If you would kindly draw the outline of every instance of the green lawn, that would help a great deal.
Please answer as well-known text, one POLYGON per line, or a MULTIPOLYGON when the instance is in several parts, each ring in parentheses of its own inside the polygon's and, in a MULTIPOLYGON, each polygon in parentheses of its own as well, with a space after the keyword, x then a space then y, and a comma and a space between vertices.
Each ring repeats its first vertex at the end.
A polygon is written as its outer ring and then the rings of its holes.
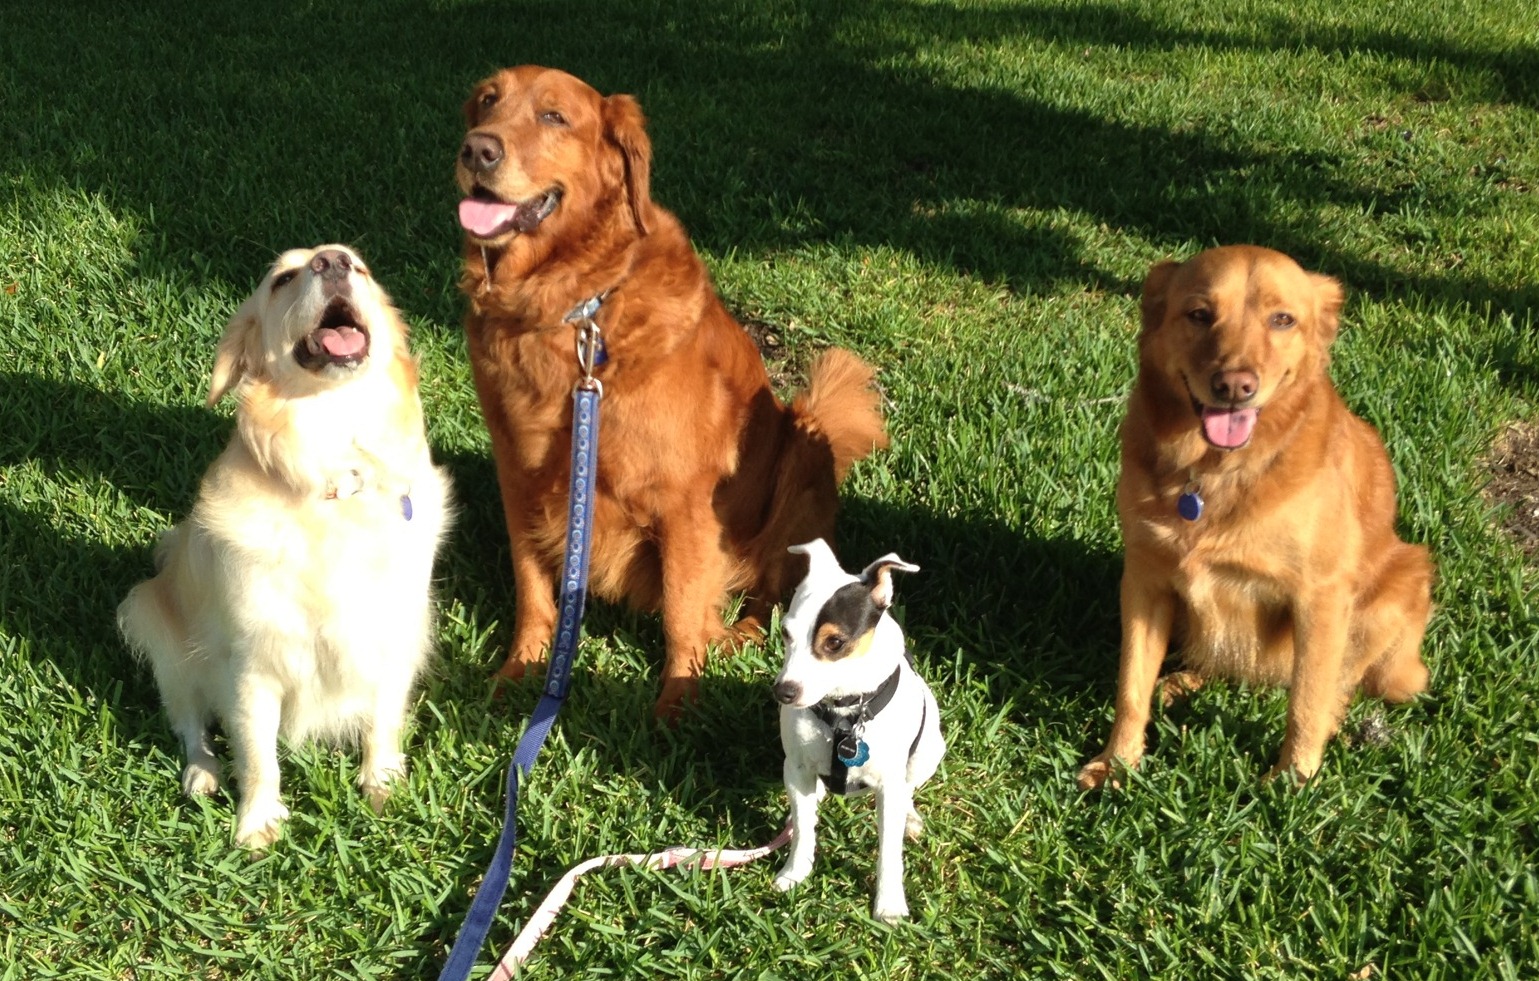
MULTIPOLYGON (((804 0, 236 5, 67 1, 10 5, 0 19, 0 978, 434 978, 498 833, 504 768, 535 693, 493 699, 487 680, 511 634, 512 588, 496 490, 461 339, 452 163, 469 85, 501 64, 539 61, 641 98, 655 145, 654 195, 684 218, 733 310, 771 325, 796 364, 827 343, 850 345, 882 368, 894 447, 859 466, 846 488, 840 552, 852 566, 894 549, 924 570, 899 582, 900 605, 922 670, 939 693, 951 753, 919 800, 929 835, 907 851, 912 922, 889 930, 869 920, 876 826, 869 801, 827 803, 815 876, 789 897, 769 887, 776 860, 720 875, 607 871, 585 880, 524 976, 731 978, 1470 978, 1531 976, 1539 962, 1539 657, 1533 577, 1481 498, 1482 456, 1505 421, 1539 416, 1539 39, 1530 2, 1218 0, 1205 4, 804 0), (231 802, 182 800, 179 752, 148 677, 115 636, 114 605, 150 568, 153 536, 188 511, 199 475, 230 433, 229 407, 201 408, 215 343, 227 317, 282 248, 340 240, 358 247, 414 326, 434 450, 452 468, 464 511, 441 564, 439 656, 414 710, 408 782, 378 818, 353 789, 356 757, 310 746, 285 753, 287 835, 259 859, 233 848, 231 802), (1082 796, 1073 778, 1110 726, 1117 637, 1116 428, 1133 371, 1137 289, 1150 262, 1227 241, 1269 244, 1346 283, 1350 295, 1333 371, 1350 405, 1382 430, 1401 479, 1402 533, 1435 553, 1438 607, 1425 646, 1433 692, 1385 715, 1388 740, 1338 739, 1308 787, 1261 786, 1283 734, 1283 694, 1218 684, 1156 719, 1144 768, 1124 791, 1082 796)), ((515 877, 492 937, 500 950, 562 869, 595 853, 766 841, 785 816, 768 651, 712 662, 699 710, 674 732, 651 724, 662 638, 656 619, 602 606, 591 612, 574 693, 525 793, 515 877)), ((1356 704, 1348 733, 1379 709, 1356 704)))

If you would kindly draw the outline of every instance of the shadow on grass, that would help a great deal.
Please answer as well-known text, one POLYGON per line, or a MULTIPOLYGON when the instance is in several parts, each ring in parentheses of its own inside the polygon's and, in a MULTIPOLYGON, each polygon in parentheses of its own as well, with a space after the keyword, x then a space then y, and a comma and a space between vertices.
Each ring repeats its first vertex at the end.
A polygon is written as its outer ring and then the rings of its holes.
MULTIPOLYGON (((182 514, 189 507, 204 465, 215 456, 229 424, 206 410, 153 405, 116 394, 19 373, 0 373, 0 418, 28 422, 0 427, 0 468, 32 463, 44 472, 44 478, 110 485, 90 528, 61 524, 44 501, 34 511, 15 504, 0 505, 0 609, 4 610, 7 628, 32 641, 38 654, 54 663, 68 678, 90 692, 103 693, 125 682, 122 711, 140 724, 158 709, 150 674, 135 663, 115 631, 114 610, 130 586, 152 573, 150 543, 137 548, 123 544, 124 529, 144 526, 143 509, 182 514)), ((28 500, 24 491, 9 496, 18 503, 28 500)), ((167 730, 166 747, 176 745, 167 730)))
MULTIPOLYGON (((958 86, 901 66, 916 46, 986 45, 1014 39, 1155 51, 1182 47, 1388 55, 1385 85, 1411 92, 1462 84, 1492 99, 1537 104, 1539 57, 1527 49, 1486 51, 1435 37, 1279 21, 1215 30, 1187 30, 1109 4, 964 10, 913 3, 886 4, 878 17, 862 3, 784 1, 744 10, 712 3, 413 3, 395 0, 345 26, 302 7, 269 11, 254 25, 242 7, 122 5, 83 12, 68 33, 43 6, 14 10, 7 34, 28 56, 12 59, 14 138, 0 168, 46 186, 62 184, 99 192, 145 219, 153 234, 142 247, 173 263, 242 283, 277 251, 295 244, 344 239, 362 247, 397 286, 397 301, 441 324, 458 321, 451 162, 462 132, 458 106, 472 81, 503 63, 534 62, 568 68, 605 91, 634 91, 649 113, 657 152, 654 189, 712 253, 771 252, 821 240, 895 247, 1024 292, 1066 283, 1128 292, 1137 286, 1103 267, 1068 230, 1020 221, 1017 209, 1063 210, 1164 243, 1261 241, 1364 290, 1407 290, 1483 307, 1530 309, 1535 295, 1457 271, 1408 279, 1394 268, 1319 240, 1316 214, 1326 206, 1394 211, 1402 201, 1344 176, 1347 161, 1331 153, 1294 150, 1282 155, 1219 131, 1134 125, 1055 105, 1026 92, 958 86), (81 47, 82 34, 115 39, 111 45, 81 47)), ((1466 213, 1469 201, 1424 200, 1425 189, 1406 189, 1419 206, 1449 216, 1466 213)))
MULTIPOLYGON (((191 508, 199 478, 230 436, 230 419, 197 406, 171 407, 22 373, 0 373, 0 417, 39 420, 35 426, 0 428, 0 466, 34 463, 48 475, 101 484, 112 491, 100 527, 76 531, 55 525, 46 514, 8 505, 1 514, 8 571, 8 615, 25 617, 42 652, 79 667, 79 681, 93 687, 120 676, 125 665, 89 664, 66 652, 95 647, 122 650, 112 622, 115 605, 134 583, 152 574, 151 543, 112 545, 113 529, 143 528, 147 509, 169 521, 181 520, 191 508)), ((954 646, 995 685, 1079 687, 1087 652, 1115 652, 1117 555, 1070 541, 1035 540, 998 520, 949 515, 852 497, 841 511, 839 553, 847 565, 856 566, 893 549, 923 568, 900 583, 899 598, 914 645, 954 646)), ((506 635, 512 622, 512 593, 507 544, 491 461, 479 454, 438 455, 454 476, 459 514, 438 570, 440 597, 488 607, 506 635)), ((595 602, 590 611, 589 634, 619 631, 640 635, 643 649, 662 650, 657 617, 595 602)), ((489 665, 440 658, 440 681, 477 686, 500 661, 507 636, 497 636, 489 665)), ((652 690, 658 663, 651 664, 651 677, 637 682, 652 690)))
POLYGON ((1037 538, 1001 521, 896 507, 871 499, 849 499, 841 510, 839 554, 847 566, 857 567, 889 550, 920 566, 920 572, 897 582, 897 598, 912 645, 935 675, 955 651, 964 664, 973 664, 999 699, 1014 697, 1026 713, 1045 703, 1062 704, 1068 696, 1106 683, 1115 673, 1118 639, 1118 586, 1122 555, 1074 540, 1037 538))

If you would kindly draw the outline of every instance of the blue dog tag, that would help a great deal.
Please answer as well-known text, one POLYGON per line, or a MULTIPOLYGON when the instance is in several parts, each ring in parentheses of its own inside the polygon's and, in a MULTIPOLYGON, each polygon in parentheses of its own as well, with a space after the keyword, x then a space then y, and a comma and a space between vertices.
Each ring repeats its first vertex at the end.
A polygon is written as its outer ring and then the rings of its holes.
POLYGON ((869 759, 869 746, 863 739, 857 740, 852 735, 840 741, 837 752, 838 760, 848 767, 857 767, 865 764, 869 759))
POLYGON ((413 512, 412 503, 409 495, 402 495, 400 499, 402 512, 403 516, 406 521, 410 521, 413 516, 413 512))
POLYGON ((1193 523, 1201 517, 1204 506, 1203 499, 1197 491, 1189 491, 1180 495, 1178 499, 1178 512, 1182 518, 1193 523))

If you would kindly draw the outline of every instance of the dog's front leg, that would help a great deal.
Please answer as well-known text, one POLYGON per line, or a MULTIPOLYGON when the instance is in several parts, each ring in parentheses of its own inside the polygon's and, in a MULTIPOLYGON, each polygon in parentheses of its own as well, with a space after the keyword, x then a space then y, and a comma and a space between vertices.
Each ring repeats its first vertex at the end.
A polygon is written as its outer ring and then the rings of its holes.
POLYGON ((721 612, 726 582, 727 557, 721 549, 722 530, 707 498, 694 507, 671 510, 659 524, 659 547, 663 585, 662 615, 666 646, 662 688, 655 710, 657 717, 670 723, 677 722, 683 704, 696 698, 709 642, 723 636, 721 612))
MULTIPOLYGON (((548 434, 523 430, 517 424, 523 420, 512 415, 516 411, 504 394, 508 386, 524 384, 514 375, 503 375, 507 352, 493 353, 488 333, 476 317, 479 328, 466 330, 474 381, 490 441, 511 552, 515 594, 515 632, 506 658, 496 675, 516 682, 541 662, 552 639, 557 616, 555 593, 559 570, 538 553, 534 531, 542 519, 535 504, 545 496, 531 485, 530 475, 539 471, 547 464, 540 457, 548 434)), ((551 455, 566 452, 561 448, 547 450, 551 455)))
POLYGON ((282 700, 280 687, 266 678, 245 676, 237 679, 230 718, 227 723, 240 799, 237 811, 236 843, 249 848, 263 848, 280 837, 282 822, 290 816, 280 797, 280 776, 277 752, 282 700))
POLYGON ((559 574, 534 547, 532 534, 527 527, 527 516, 517 514, 510 506, 507 510, 511 546, 515 593, 515 631, 507 658, 497 673, 501 677, 516 681, 543 662, 553 638, 557 617, 556 591, 559 574))
POLYGON ((221 786, 221 771, 208 730, 209 705, 198 684, 198 672, 183 670, 183 663, 157 659, 154 665, 155 675, 166 711, 176 733, 181 737, 187 761, 182 773, 182 788, 188 796, 214 794, 221 786))
POLYGON ((374 709, 363 734, 362 744, 363 754, 358 784, 375 812, 380 814, 391 791, 391 784, 405 772, 405 758, 401 750, 401 737, 410 687, 399 685, 389 685, 376 692, 374 709))
POLYGON ((907 918, 909 913, 904 886, 904 836, 913 807, 912 787, 900 780, 884 781, 878 792, 879 853, 873 916, 889 924, 907 918))
MULTIPOLYGON (((1114 767, 1119 764, 1132 768, 1137 767, 1143 753, 1153 694, 1168 646, 1174 617, 1175 595, 1164 585, 1163 578, 1148 574, 1131 574, 1125 569, 1121 587, 1122 643, 1113 726, 1106 748, 1082 768, 1078 776, 1078 787, 1087 790, 1097 788, 1113 776, 1114 767)), ((1135 555, 1130 551, 1127 562, 1135 561, 1135 555)))
POLYGON ((1294 609, 1295 651, 1287 714, 1287 729, 1277 763, 1266 776, 1267 780, 1291 771, 1300 781, 1311 778, 1320 768, 1325 746, 1336 730, 1351 694, 1351 689, 1344 689, 1342 673, 1348 639, 1351 611, 1350 593, 1346 588, 1317 590, 1294 609))
POLYGON ((814 861, 817 813, 818 804, 825 791, 814 765, 806 760, 793 760, 788 753, 783 772, 789 800, 792 837, 786 861, 773 882, 778 891, 787 891, 806 879, 812 869, 814 861))

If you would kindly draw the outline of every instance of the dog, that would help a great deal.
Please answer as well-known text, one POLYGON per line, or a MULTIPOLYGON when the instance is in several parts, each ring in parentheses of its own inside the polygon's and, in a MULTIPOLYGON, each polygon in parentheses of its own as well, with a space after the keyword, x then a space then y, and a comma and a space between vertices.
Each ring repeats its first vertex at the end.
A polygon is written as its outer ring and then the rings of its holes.
POLYGON ((1158 685, 1167 699, 1198 688, 1211 675, 1288 688, 1287 725, 1278 760, 1266 777, 1287 773, 1305 781, 1319 770, 1325 748, 1356 691, 1391 702, 1406 702, 1428 687, 1420 646, 1431 609, 1432 564, 1426 549, 1396 537, 1396 477, 1377 431, 1350 412, 1327 375, 1329 349, 1337 334, 1344 290, 1335 279, 1306 271, 1282 253, 1248 245, 1206 250, 1183 263, 1162 262, 1151 268, 1142 289, 1138 373, 1121 429, 1121 470, 1116 499, 1126 550, 1121 590, 1122 643, 1114 721, 1107 747, 1080 770, 1078 784, 1088 790, 1114 777, 1114 766, 1136 767, 1143 753, 1151 699, 1158 685), (1184 670, 1160 680, 1157 676, 1170 644, 1179 644, 1184 670))
POLYGON ((781 891, 788 891, 809 876, 814 862, 817 806, 828 791, 846 796, 875 792, 878 806, 879 854, 873 916, 889 923, 909 916, 903 881, 903 843, 919 837, 924 825, 913 804, 914 791, 934 774, 945 752, 936 698, 910 662, 902 629, 888 612, 893 600, 892 571, 916 572, 919 568, 890 553, 874 561, 857 577, 842 569, 828 544, 821 539, 789 549, 808 558, 809 571, 797 589, 782 621, 785 662, 772 687, 780 708, 780 732, 785 755, 783 774, 791 809, 792 842, 786 862, 773 883, 781 891))
POLYGON ((808 387, 787 406, 775 396, 756 345, 721 302, 681 223, 650 197, 651 146, 638 102, 628 95, 604 96, 564 71, 524 65, 501 71, 478 84, 463 107, 468 127, 455 167, 465 245, 461 287, 469 300, 466 329, 475 385, 489 431, 511 547, 517 623, 501 676, 515 680, 544 660, 557 615, 555 595, 566 531, 573 388, 581 376, 571 323, 590 314, 602 333, 600 435, 590 561, 590 593, 661 613, 667 651, 656 715, 671 723, 695 696, 708 645, 754 640, 801 572, 786 551, 790 544, 832 535, 838 485, 854 463, 888 442, 872 368, 850 351, 830 348, 812 365, 808 387), (722 611, 739 591, 746 594, 742 617, 728 633, 722 611))
POLYGON ((132 649, 150 663, 170 722, 186 748, 182 787, 188 795, 213 794, 223 779, 208 730, 212 720, 221 722, 233 755, 240 795, 235 838, 239 844, 256 849, 275 842, 289 813, 280 800, 277 738, 361 741, 363 756, 358 785, 378 811, 404 765, 400 742, 410 694, 430 648, 432 566, 449 520, 449 481, 430 459, 406 326, 357 253, 341 245, 285 251, 230 321, 218 346, 207 403, 211 407, 232 389, 237 393, 236 434, 204 476, 190 516, 163 535, 156 553, 157 575, 133 588, 117 609, 118 626, 132 649))

